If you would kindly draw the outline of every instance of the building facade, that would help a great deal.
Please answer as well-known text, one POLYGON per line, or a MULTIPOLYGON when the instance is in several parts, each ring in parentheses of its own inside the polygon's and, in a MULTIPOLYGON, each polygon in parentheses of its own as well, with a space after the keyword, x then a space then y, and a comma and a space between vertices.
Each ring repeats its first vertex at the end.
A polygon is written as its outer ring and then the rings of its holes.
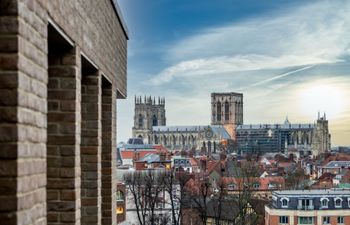
POLYGON ((1 224, 11 225, 18 224, 116 224, 115 144, 116 136, 116 98, 126 98, 127 81, 126 70, 128 32, 117 5, 111 0, 87 1, 58 1, 36 0, 27 1, 9 0, 0 0, 0 168, 0 218, 1 224))
POLYGON ((297 151, 299 155, 304 156, 309 155, 316 156, 327 151, 330 151, 330 134, 328 128, 328 121, 325 116, 323 117, 318 117, 317 122, 313 124, 293 124, 289 122, 288 117, 283 124, 271 124, 249 125, 240 125, 236 127, 236 131, 237 151, 240 153, 257 153, 280 152, 287 154, 292 150, 297 151))
POLYGON ((320 224, 337 225, 346 225, 350 224, 350 191, 341 189, 324 189, 322 190, 299 190, 277 191, 273 192, 272 200, 272 204, 265 206, 265 225, 284 225, 315 224, 322 225, 320 224))
POLYGON ((207 126, 157 126, 152 128, 152 131, 148 137, 148 142, 155 144, 160 144, 169 149, 176 150, 189 150, 193 148, 198 149, 204 148, 209 152, 215 153, 220 150, 221 143, 225 140, 231 139, 231 138, 227 131, 223 126, 217 125, 211 125, 207 126))

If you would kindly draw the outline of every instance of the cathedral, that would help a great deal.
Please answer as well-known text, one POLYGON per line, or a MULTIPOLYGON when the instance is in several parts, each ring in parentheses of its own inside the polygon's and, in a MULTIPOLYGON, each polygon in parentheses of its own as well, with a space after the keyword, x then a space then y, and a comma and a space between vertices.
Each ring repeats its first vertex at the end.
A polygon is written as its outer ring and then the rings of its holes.
POLYGON ((204 149, 208 152, 216 152, 225 149, 230 152, 235 152, 239 154, 254 153, 267 153, 276 152, 287 153, 296 151, 301 155, 311 155, 316 156, 319 154, 330 150, 330 135, 328 129, 328 121, 325 114, 323 117, 318 116, 316 123, 304 124, 291 124, 287 118, 284 123, 278 124, 243 124, 243 93, 227 92, 229 93, 211 93, 211 125, 175 126, 166 126, 165 103, 165 98, 145 97, 135 97, 135 104, 134 125, 132 129, 133 137, 138 137, 150 144, 160 144, 171 150, 175 150, 204 149))

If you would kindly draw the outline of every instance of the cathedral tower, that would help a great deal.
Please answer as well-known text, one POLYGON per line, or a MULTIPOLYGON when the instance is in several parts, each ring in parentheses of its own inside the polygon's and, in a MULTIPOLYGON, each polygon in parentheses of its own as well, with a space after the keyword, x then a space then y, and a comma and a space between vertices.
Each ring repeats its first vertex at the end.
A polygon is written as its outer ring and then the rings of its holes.
POLYGON ((211 102, 212 114, 211 125, 225 125, 229 124, 234 125, 243 125, 243 93, 238 93, 231 92, 229 93, 211 93, 211 102))
POLYGON ((313 156, 318 156, 319 154, 327 152, 331 150, 331 136, 329 132, 328 123, 328 119, 327 121, 326 116, 325 112, 323 117, 320 117, 320 113, 319 113, 315 128, 314 129, 312 140, 312 152, 313 156))
POLYGON ((133 137, 139 137, 145 140, 149 140, 150 133, 153 126, 166 126, 165 107, 165 98, 157 98, 150 96, 142 98, 141 96, 135 96, 135 104, 134 121, 134 125, 132 129, 132 133, 133 137))

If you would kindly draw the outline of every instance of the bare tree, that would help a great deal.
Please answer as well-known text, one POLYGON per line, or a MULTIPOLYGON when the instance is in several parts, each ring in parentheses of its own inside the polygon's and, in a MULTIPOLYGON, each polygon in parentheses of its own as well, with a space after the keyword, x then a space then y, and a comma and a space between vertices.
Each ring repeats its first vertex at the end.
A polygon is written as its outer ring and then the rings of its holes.
POLYGON ((251 204, 253 198, 253 194, 256 188, 254 187, 256 182, 256 178, 258 173, 258 171, 251 162, 250 164, 243 165, 240 169, 239 175, 236 180, 236 186, 237 184, 236 190, 237 190, 233 199, 236 203, 238 207, 238 212, 235 219, 235 224, 238 225, 256 224, 257 220, 257 216, 252 207, 251 204))
POLYGON ((305 183, 306 177, 303 169, 301 168, 297 168, 296 170, 291 173, 287 174, 286 177, 286 188, 287 186, 289 190, 290 189, 296 190, 297 189, 301 189, 305 188, 305 183))
POLYGON ((207 217, 208 202, 210 195, 212 192, 211 187, 212 189, 212 187, 207 176, 202 176, 201 178, 197 179, 196 180, 196 188, 192 190, 189 190, 190 196, 190 201, 192 201, 195 205, 195 207, 198 211, 200 216, 203 223, 204 224, 206 223, 208 216, 207 217))
POLYGON ((160 193, 164 190, 163 179, 164 174, 160 172, 153 170, 148 170, 146 171, 137 171, 128 173, 124 175, 124 180, 133 198, 133 202, 135 206, 138 219, 140 225, 156 224, 155 221, 160 219, 155 213, 156 204, 159 200, 158 197, 160 193))
POLYGON ((184 199, 185 191, 185 186, 191 177, 189 173, 188 173, 184 171, 176 172, 172 171, 168 171, 163 175, 164 180, 163 180, 165 191, 169 194, 172 216, 172 223, 173 225, 177 225, 181 224, 182 207, 184 199))
POLYGON ((213 208, 214 209, 215 223, 216 225, 220 225, 221 218, 222 212, 223 202, 225 199, 226 194, 227 196, 227 189, 226 185, 222 179, 219 179, 214 190, 212 198, 216 201, 213 201, 216 203, 213 208))

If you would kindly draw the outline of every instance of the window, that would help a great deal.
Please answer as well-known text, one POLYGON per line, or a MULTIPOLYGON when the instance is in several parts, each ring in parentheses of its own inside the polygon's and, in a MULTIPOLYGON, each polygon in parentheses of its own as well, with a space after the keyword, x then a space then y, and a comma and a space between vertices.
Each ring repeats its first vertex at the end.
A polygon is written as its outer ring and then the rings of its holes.
POLYGON ((117 197, 117 201, 124 201, 124 193, 122 191, 118 190, 117 192, 116 199, 117 197))
POLYGON ((323 223, 321 224, 330 224, 330 217, 326 216, 328 217, 323 217, 323 223))
POLYGON ((299 199, 298 204, 298 209, 309 210, 313 210, 313 201, 310 199, 299 199))
POLYGON ((343 224, 344 222, 344 217, 337 217, 337 223, 339 224, 343 224))
POLYGON ((299 217, 298 220, 299 224, 313 224, 314 222, 314 218, 312 217, 299 217))
POLYGON ((116 213, 119 214, 123 214, 124 212, 124 208, 122 207, 117 207, 116 209, 116 213))
POLYGON ((139 115, 138 122, 138 126, 139 128, 143 128, 143 117, 140 113, 139 115))
POLYGON ((280 216, 279 219, 279 223, 282 224, 288 224, 289 222, 289 217, 287 216, 280 216))
POLYGON ((283 199, 282 202, 282 207, 288 207, 288 201, 285 199, 283 199))
POLYGON ((277 188, 277 184, 275 183, 269 183, 268 185, 268 189, 276 189, 277 188))
POLYGON ((228 186, 228 190, 234 190, 235 188, 235 184, 229 184, 228 186))
POLYGON ((221 103, 219 100, 217 103, 217 112, 216 110, 217 116, 217 121, 221 121, 221 112, 222 114, 221 109, 221 103))
POLYGON ((260 184, 258 183, 254 183, 253 186, 254 189, 256 189, 260 188, 260 184))
POLYGON ((334 202, 335 200, 335 207, 338 208, 342 207, 342 199, 340 198, 335 198, 334 202))
POLYGON ((152 122, 152 126, 157 126, 158 125, 158 121, 156 115, 153 115, 152 122))
POLYGON ((224 108, 225 112, 225 121, 229 121, 229 103, 226 101, 224 105, 225 109, 224 108))
POLYGON ((326 198, 322 198, 321 201, 321 207, 324 208, 328 208, 328 204, 329 200, 326 198))

